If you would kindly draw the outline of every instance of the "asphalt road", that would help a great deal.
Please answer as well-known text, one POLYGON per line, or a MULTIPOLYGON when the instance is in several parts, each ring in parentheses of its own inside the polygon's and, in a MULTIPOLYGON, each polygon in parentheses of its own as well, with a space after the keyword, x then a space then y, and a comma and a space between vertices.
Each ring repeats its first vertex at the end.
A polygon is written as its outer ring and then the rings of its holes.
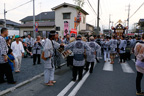
MULTIPOLYGON (((43 64, 39 64, 33 65, 33 59, 29 57, 30 58, 23 58, 22 60, 21 71, 22 72, 18 73, 13 72, 13 75, 16 82, 17 80, 17 84, 12 85, 14 84, 8 84, 6 83, 0 84, 0 91, 2 91, 12 87, 26 80, 30 79, 35 76, 41 73, 43 73, 44 69, 44 68, 43 64)), ((61 58, 61 63, 64 63, 65 61, 65 60, 61 58)), ((42 63, 42 60, 41 61, 42 63)))
MULTIPOLYGON (((56 84, 53 86, 46 86, 44 83, 43 77, 40 78, 24 86, 19 88, 8 94, 5 96, 136 96, 135 82, 136 74, 135 64, 133 60, 127 61, 127 62, 123 64, 119 64, 118 62, 118 58, 116 58, 115 63, 114 65, 109 64, 109 62, 106 62, 106 63, 102 60, 101 59, 99 64, 98 62, 95 66, 94 71, 92 74, 89 74, 89 72, 84 72, 84 74, 83 78, 79 83, 78 81, 76 82, 71 81, 72 77, 70 68, 69 68, 65 66, 61 68, 63 69, 56 70, 55 75, 56 84)), ((144 80, 142 80, 142 85, 144 85, 144 80)), ((144 89, 144 86, 141 87, 144 89)))

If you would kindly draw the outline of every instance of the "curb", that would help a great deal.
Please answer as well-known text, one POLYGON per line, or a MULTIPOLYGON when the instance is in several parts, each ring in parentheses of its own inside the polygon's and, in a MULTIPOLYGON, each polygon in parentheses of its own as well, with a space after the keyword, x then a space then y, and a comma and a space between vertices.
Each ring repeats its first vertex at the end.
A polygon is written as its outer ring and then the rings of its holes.
MULTIPOLYGON (((13 87, 7 89, 0 92, 0 96, 4 95, 8 93, 12 92, 20 87, 21 87, 33 81, 34 80, 39 78, 43 76, 44 74, 45 73, 40 73, 40 74, 35 76, 28 80, 26 80, 20 83, 13 87)), ((67 65, 66 64, 66 63, 62 63, 61 66, 67 65)))

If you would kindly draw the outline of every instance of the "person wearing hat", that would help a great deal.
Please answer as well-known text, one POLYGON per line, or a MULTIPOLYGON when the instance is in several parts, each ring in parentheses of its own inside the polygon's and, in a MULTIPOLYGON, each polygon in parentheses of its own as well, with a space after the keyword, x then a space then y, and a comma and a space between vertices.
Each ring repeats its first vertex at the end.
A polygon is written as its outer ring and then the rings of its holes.
POLYGON ((16 73, 20 72, 21 65, 22 57, 23 55, 24 57, 24 51, 25 53, 22 42, 20 41, 19 40, 19 35, 17 35, 15 36, 15 40, 13 43, 12 41, 11 48, 13 50, 13 54, 15 58, 15 71, 16 73))
POLYGON ((54 76, 55 68, 54 61, 55 49, 57 49, 61 46, 63 46, 61 43, 61 45, 58 43, 54 41, 55 37, 55 32, 54 30, 50 31, 49 38, 48 40, 47 38, 43 49, 43 54, 45 55, 41 55, 45 57, 43 58, 44 62, 44 81, 46 85, 51 86, 57 81, 54 81, 54 76))
POLYGON ((85 48, 88 52, 89 51, 92 49, 85 43, 87 42, 82 41, 82 36, 80 35, 78 35, 76 41, 73 42, 65 46, 65 50, 67 50, 71 49, 71 51, 72 51, 74 55, 73 60, 73 77, 72 81, 76 81, 77 74, 79 74, 78 80, 80 81, 82 78, 83 69, 85 64, 85 60, 84 56, 85 48))
POLYGON ((14 80, 11 67, 8 62, 7 54, 8 52, 8 48, 6 42, 4 38, 7 36, 8 36, 8 29, 7 28, 3 28, 1 29, 0 42, 0 84, 3 83, 5 83, 6 82, 4 78, 4 76, 6 76, 7 82, 10 84, 15 84, 16 82, 14 80))

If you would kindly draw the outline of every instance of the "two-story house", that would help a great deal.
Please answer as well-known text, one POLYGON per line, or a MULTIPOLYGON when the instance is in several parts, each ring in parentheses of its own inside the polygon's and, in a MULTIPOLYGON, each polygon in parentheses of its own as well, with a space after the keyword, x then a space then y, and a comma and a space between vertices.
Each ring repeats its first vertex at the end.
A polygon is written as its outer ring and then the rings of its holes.
MULTIPOLYGON (((63 3, 57 6, 52 8, 52 11, 48 12, 43 12, 35 16, 37 22, 39 23, 37 35, 41 35, 43 37, 48 37, 48 35, 50 30, 55 30, 60 33, 59 34, 60 36, 64 36, 65 35, 64 32, 70 33, 71 29, 72 29, 76 28, 78 33, 82 31, 82 30, 86 30, 86 15, 88 15, 88 13, 86 11, 79 7, 75 5, 66 3, 63 3), (78 21, 77 19, 79 19, 79 21, 80 22, 75 22, 78 21), (79 16, 79 18, 77 17, 79 16)), ((20 24, 20 34, 21 36, 29 34, 31 34, 32 37, 33 35, 33 16, 28 16, 20 20, 22 24, 21 26, 20 24)))
MULTIPOLYGON (((37 22, 39 23, 38 28, 38 32, 36 32, 36 35, 41 35, 43 37, 47 37, 49 33, 50 30, 54 30, 55 28, 55 12, 53 11, 49 11, 51 12, 43 12, 35 16, 35 18, 36 22, 37 22)), ((20 36, 22 36, 30 34, 32 37, 33 35, 33 16, 28 16, 20 20, 22 24, 20 26, 20 36)))
POLYGON ((88 13, 86 11, 79 7, 75 5, 66 3, 64 3, 57 6, 52 8, 53 11, 55 11, 55 23, 57 31, 59 32, 62 37, 64 34, 64 28, 65 30, 64 26, 64 22, 67 22, 68 24, 68 31, 70 32, 71 29, 74 29, 75 25, 75 21, 76 23, 75 19, 78 15, 79 11, 81 13, 81 17, 80 15, 81 20, 76 26, 77 31, 78 33, 82 30, 86 30, 86 15, 88 15, 88 13))

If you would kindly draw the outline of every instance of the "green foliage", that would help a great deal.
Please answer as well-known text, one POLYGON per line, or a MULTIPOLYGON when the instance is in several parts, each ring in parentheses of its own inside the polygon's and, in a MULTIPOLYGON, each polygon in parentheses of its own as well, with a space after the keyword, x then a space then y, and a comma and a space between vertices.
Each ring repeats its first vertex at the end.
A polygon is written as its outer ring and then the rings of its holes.
POLYGON ((73 0, 77 6, 78 5, 79 7, 83 7, 84 3, 84 0, 73 0))

